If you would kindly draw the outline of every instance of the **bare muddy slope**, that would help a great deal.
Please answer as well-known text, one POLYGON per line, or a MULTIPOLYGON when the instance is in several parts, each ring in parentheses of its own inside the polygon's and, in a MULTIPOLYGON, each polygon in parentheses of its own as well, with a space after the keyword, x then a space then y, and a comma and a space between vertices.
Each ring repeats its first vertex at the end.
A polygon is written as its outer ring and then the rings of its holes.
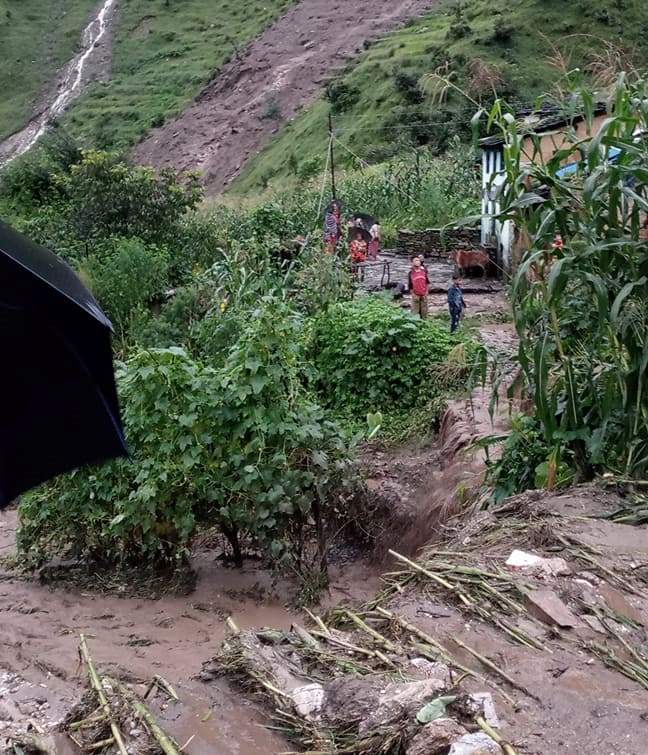
POLYGON ((186 170, 195 169, 203 172, 209 193, 215 194, 222 190, 237 176, 246 160, 265 146, 277 129, 277 120, 263 117, 269 102, 278 105, 283 120, 293 117, 298 109, 312 102, 320 93, 326 77, 342 64, 344 60, 360 50, 366 40, 375 38, 438 4, 438 0, 302 0, 247 47, 243 53, 224 68, 180 117, 157 130, 136 149, 136 157, 140 163, 186 170))

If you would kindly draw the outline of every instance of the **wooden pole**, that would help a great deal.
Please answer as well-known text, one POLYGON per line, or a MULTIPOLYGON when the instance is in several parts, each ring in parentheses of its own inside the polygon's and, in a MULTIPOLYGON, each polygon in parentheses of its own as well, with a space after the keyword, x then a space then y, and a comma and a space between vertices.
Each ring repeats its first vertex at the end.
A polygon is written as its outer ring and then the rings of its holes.
POLYGON ((90 682, 96 693, 103 712, 110 725, 111 733, 118 750, 121 755, 128 755, 120 730, 114 718, 99 677, 96 671, 88 649, 85 636, 81 633, 79 649, 81 656, 86 666, 90 682))
POLYGON ((332 195, 333 199, 337 199, 336 189, 335 168, 333 138, 333 121, 331 112, 329 112, 328 119, 329 143, 329 157, 331 176, 331 181, 332 195))

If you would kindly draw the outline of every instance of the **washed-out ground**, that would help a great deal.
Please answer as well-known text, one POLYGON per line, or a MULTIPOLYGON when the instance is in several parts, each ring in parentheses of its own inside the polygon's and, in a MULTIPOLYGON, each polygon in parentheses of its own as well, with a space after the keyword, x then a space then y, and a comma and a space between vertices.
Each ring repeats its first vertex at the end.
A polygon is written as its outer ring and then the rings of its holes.
MULTIPOLYGON (((565 493, 523 496, 499 512, 466 512, 464 501, 479 488, 484 472, 483 453, 470 447, 474 440, 494 430, 487 409, 488 393, 476 391, 471 400, 452 401, 437 441, 393 450, 369 447, 363 455, 369 490, 392 506, 393 516, 370 554, 338 556, 332 570, 332 589, 316 612, 322 615, 338 605, 350 606, 400 647, 411 640, 368 606, 380 594, 382 608, 444 644, 454 661, 484 678, 461 680, 462 691, 492 693, 502 736, 513 744, 518 755, 552 755, 559 752, 641 755, 646 753, 648 690, 620 672, 648 663, 644 651, 648 618, 648 529, 596 518, 629 503, 616 492, 593 486, 565 493), (499 575, 494 584, 512 603, 474 599, 484 587, 459 582, 483 612, 465 605, 435 582, 386 556, 388 548, 419 561, 432 572, 454 582, 458 574, 446 570, 448 563, 499 575), (515 547, 540 556, 565 558, 567 572, 552 576, 512 571, 504 563, 515 547), (534 604, 546 599, 558 622, 534 604), (490 668, 465 649, 465 645, 491 662, 490 668), (502 626, 527 639, 522 643, 502 626), (420 545, 437 543, 420 554, 420 545), (516 681, 512 687, 499 672, 516 681)), ((77 585, 21 576, 6 565, 0 569, 0 737, 31 726, 37 731, 53 731, 86 687, 85 671, 78 658, 79 633, 85 634, 97 667, 142 689, 154 674, 160 674, 176 688, 181 703, 169 703, 161 695, 149 702, 152 710, 189 755, 276 753, 296 748, 270 725, 274 711, 257 695, 241 689, 225 675, 205 681, 198 678, 204 663, 216 654, 227 634, 225 619, 230 615, 242 630, 272 627, 287 633, 294 623, 312 628, 310 617, 289 606, 295 585, 273 578, 251 562, 241 573, 221 564, 208 540, 197 547, 193 563, 198 578, 190 594, 132 597, 121 593, 109 575, 77 581, 77 585)), ((476 324, 483 339, 506 355, 516 349, 513 325, 486 318, 476 324)), ((0 512, 0 554, 10 558, 15 545, 16 511, 0 512)), ((56 733, 58 755, 79 752, 70 740, 56 733)), ((374 677, 381 688, 388 683, 391 671, 377 666, 374 677)), ((508 407, 502 405, 495 419, 495 429, 505 426, 508 407)), ((372 648, 372 638, 358 632, 354 645, 372 648)), ((467 294, 475 312, 486 294, 467 294)), ((397 676, 402 683, 411 670, 402 666, 397 676)))

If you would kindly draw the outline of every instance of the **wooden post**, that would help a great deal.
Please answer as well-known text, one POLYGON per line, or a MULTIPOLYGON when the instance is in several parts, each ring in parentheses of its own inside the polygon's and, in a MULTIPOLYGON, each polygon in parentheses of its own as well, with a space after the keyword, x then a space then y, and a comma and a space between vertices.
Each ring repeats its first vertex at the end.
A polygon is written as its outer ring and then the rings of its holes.
POLYGON ((335 171, 333 137, 333 121, 331 112, 329 112, 328 119, 329 142, 331 179, 332 193, 333 200, 337 198, 336 191, 335 171))

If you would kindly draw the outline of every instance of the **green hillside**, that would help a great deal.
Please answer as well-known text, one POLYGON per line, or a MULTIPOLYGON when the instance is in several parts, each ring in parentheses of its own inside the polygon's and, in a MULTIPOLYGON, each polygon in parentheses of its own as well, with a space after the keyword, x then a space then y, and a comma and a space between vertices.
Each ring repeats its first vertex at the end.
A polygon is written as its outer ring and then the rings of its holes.
POLYGON ((97 0, 0 0, 0 108, 0 140, 22 126, 28 121, 39 96, 52 80, 52 73, 71 58, 80 40, 81 32, 88 21, 97 0))
POLYGON ((150 127, 157 126, 183 109, 226 61, 249 41, 261 33, 269 23, 290 6, 294 0, 248 0, 244 3, 233 0, 129 0, 120 4, 114 44, 112 77, 109 82, 96 84, 73 108, 67 122, 73 133, 102 148, 124 147, 134 144, 150 127))
POLYGON ((623 48, 623 54, 640 65, 648 62, 648 2, 642 0, 547 0, 474 0, 448 3, 421 20, 376 42, 339 78, 329 84, 327 94, 285 127, 278 137, 246 169, 232 191, 240 193, 293 181, 295 175, 305 178, 320 170, 324 164, 327 140, 327 114, 332 107, 339 141, 338 160, 347 164, 357 163, 350 153, 375 163, 418 145, 428 144, 441 151, 453 135, 469 136, 468 124, 476 107, 457 93, 451 93, 443 103, 435 102, 424 92, 422 77, 444 66, 454 82, 480 101, 492 98, 492 82, 496 80, 498 92, 513 102, 526 104, 551 87, 561 75, 561 69, 594 63, 604 70, 610 70, 616 52, 606 47, 604 40, 610 40, 623 48))

